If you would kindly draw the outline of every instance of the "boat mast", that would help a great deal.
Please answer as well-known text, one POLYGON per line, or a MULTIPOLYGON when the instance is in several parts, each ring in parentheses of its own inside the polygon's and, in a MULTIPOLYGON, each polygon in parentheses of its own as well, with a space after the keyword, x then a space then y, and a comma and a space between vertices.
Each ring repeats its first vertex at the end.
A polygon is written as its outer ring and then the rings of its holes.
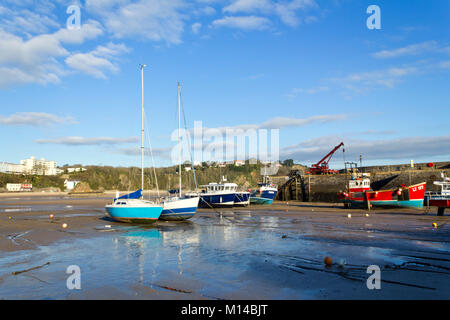
POLYGON ((142 89, 141 102, 141 150, 141 185, 142 193, 144 190, 144 76, 143 71, 145 66, 147 65, 140 65, 141 73, 141 85, 142 89))
POLYGON ((182 180, 181 173, 181 144, 180 129, 181 125, 180 114, 181 107, 180 106, 180 99, 181 91, 180 84, 178 81, 178 150, 179 170, 179 195, 180 199, 182 195, 181 188, 181 184, 182 180))

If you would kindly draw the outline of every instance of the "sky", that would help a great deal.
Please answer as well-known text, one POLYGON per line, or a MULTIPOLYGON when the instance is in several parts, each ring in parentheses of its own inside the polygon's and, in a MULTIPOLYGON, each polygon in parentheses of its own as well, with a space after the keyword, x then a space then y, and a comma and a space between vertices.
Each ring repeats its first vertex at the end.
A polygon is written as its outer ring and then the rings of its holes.
MULTIPOLYGON (((192 130, 196 121, 214 132, 255 130, 259 134, 266 129, 270 137, 279 135, 277 152, 281 160, 290 159, 308 165, 316 162, 342 141, 345 145, 345 155, 340 148, 329 164, 340 169, 345 161, 359 162, 360 154, 364 165, 450 161, 450 0, 370 0, 134 0, 39 1, 23 0, 1 0, 0 5, 0 133, 3 138, 0 161, 15 163, 31 156, 57 161, 58 165, 71 164, 125 166, 138 166, 141 123, 141 76, 139 65, 144 64, 146 139, 150 141, 156 167, 176 164, 173 154, 177 144, 175 132, 178 126, 177 82, 181 83, 181 99, 188 129, 192 130), (79 20, 72 15, 77 11, 68 10, 74 5, 79 8, 79 20), (368 28, 375 21, 380 21, 380 28, 368 28), (379 15, 369 9, 373 4, 379 8, 379 15)), ((226 146, 226 141, 211 136, 200 149, 226 146)))

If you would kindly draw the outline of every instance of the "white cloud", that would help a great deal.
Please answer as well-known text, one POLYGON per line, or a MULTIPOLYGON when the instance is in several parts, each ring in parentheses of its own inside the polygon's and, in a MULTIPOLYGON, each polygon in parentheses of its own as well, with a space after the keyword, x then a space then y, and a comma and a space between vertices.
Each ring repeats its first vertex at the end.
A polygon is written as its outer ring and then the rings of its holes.
POLYGON ((62 46, 64 43, 73 44, 80 44, 89 39, 93 39, 99 36, 103 32, 98 22, 92 21, 88 21, 78 30, 61 29, 51 34, 45 34, 34 36, 25 41, 23 38, 0 29, 0 87, 4 87, 16 84, 36 83, 43 84, 60 82, 60 77, 66 74, 64 68, 58 60, 70 54, 68 50, 62 46))
POLYGON ((393 50, 384 50, 373 54, 374 57, 379 58, 393 58, 410 55, 417 55, 425 52, 436 51, 439 47, 436 41, 428 41, 426 42, 420 43, 407 46, 402 48, 398 48, 393 50))
POLYGON ((424 137, 415 137, 401 138, 386 140, 367 140, 357 139, 334 135, 335 136, 325 136, 304 141, 296 145, 283 148, 280 151, 280 158, 291 158, 297 161, 306 162, 316 162, 327 153, 342 140, 345 144, 345 155, 346 159, 357 159, 361 155, 367 160, 413 159, 418 158, 422 159, 426 157, 441 156, 445 156, 450 154, 450 136, 424 137))
POLYGON ((420 70, 418 67, 412 66, 403 66, 401 67, 393 67, 385 69, 351 74, 345 77, 332 79, 333 81, 354 92, 359 93, 379 87, 392 88, 404 78, 411 75, 417 74, 420 70))
POLYGON ((192 24, 191 28, 193 33, 196 34, 198 34, 202 26, 202 24, 198 22, 197 22, 193 24, 192 24))
POLYGON ((228 12, 232 13, 245 12, 247 13, 257 11, 262 11, 266 12, 270 11, 273 7, 272 1, 268 0, 235 0, 229 5, 223 8, 222 12, 228 12))
POLYGON ((290 93, 286 94, 286 97, 290 98, 288 99, 293 99, 297 97, 300 93, 304 93, 310 95, 319 94, 317 93, 325 92, 329 90, 329 87, 327 86, 319 86, 321 87, 316 87, 307 89, 299 88, 293 88, 290 93))
MULTIPOLYGON (((145 155, 149 155, 153 154, 153 156, 162 159, 167 159, 165 160, 171 159, 171 152, 173 149, 172 147, 169 147, 165 148, 154 148, 150 150, 149 148, 145 148, 145 155)), ((139 156, 141 153, 141 148, 139 147, 136 147, 132 148, 118 148, 111 151, 116 154, 120 154, 132 156, 139 156)))
POLYGON ((318 7, 314 0, 302 0, 282 1, 260 0, 235 0, 229 5, 223 8, 223 12, 235 14, 238 13, 259 13, 267 15, 276 15, 285 24, 294 27, 300 23, 300 19, 297 14, 297 10, 305 10, 318 7))
POLYGON ((338 115, 322 115, 314 116, 307 118, 301 119, 282 117, 277 117, 263 123, 259 128, 276 129, 280 129, 290 127, 300 127, 311 124, 316 123, 326 123, 330 122, 346 120, 349 116, 342 114, 338 115))
POLYGON ((194 10, 193 13, 195 15, 202 15, 211 16, 215 14, 216 14, 216 9, 210 6, 205 6, 207 7, 202 7, 194 10))
MULTIPOLYGON (((312 124, 317 123, 325 123, 337 121, 342 121, 347 120, 348 116, 344 114, 339 114, 337 115, 322 115, 314 116, 307 118, 299 118, 277 117, 268 120, 260 124, 247 124, 225 127, 211 128, 203 127, 203 130, 213 130, 218 133, 222 135, 228 133, 233 134, 248 130, 271 129, 282 129, 292 127, 301 127, 312 124)), ((194 128, 188 131, 193 135, 194 128)))
POLYGON ((71 117, 61 117, 56 115, 40 112, 20 112, 7 116, 0 116, 0 124, 14 126, 18 125, 39 126, 46 126, 54 124, 60 124, 67 123, 72 124, 76 121, 71 117))
POLYGON ((89 20, 85 23, 78 29, 72 29, 62 28, 57 31, 53 35, 56 39, 62 43, 75 44, 81 44, 87 40, 94 39, 103 34, 103 29, 101 25, 98 21, 93 20, 89 20))
POLYGON ((76 136, 72 136, 68 137, 65 137, 53 139, 39 139, 34 142, 41 144, 56 144, 72 146, 100 145, 113 145, 120 144, 135 143, 139 141, 138 137, 119 138, 107 137, 94 137, 88 138, 76 136))
POLYGON ((125 45, 109 43, 107 46, 99 46, 93 51, 86 53, 76 53, 69 56, 65 61, 67 65, 74 69, 83 73, 91 75, 95 77, 104 79, 106 78, 105 71, 116 72, 120 69, 112 60, 119 55, 130 50, 125 45))
POLYGON ((267 29, 271 23, 269 19, 263 17, 253 16, 228 16, 214 21, 213 21, 212 25, 216 27, 223 27, 236 28, 246 30, 260 30, 267 29))
POLYGON ((187 7, 183 0, 173 0, 169 1, 163 0, 141 0, 133 2, 124 0, 120 1, 111 1, 107 0, 97 1, 86 1, 86 7, 88 11, 99 16, 106 28, 114 37, 118 38, 137 37, 145 40, 160 41, 164 41, 169 44, 178 44, 182 42, 181 37, 184 30, 184 22, 187 18, 187 14, 182 11, 187 7))
POLYGON ((12 10, 8 8, 0 6, 0 15, 1 19, 0 26, 3 30, 16 34, 22 34, 28 36, 35 34, 48 33, 51 29, 60 27, 60 24, 56 20, 56 19, 53 15, 51 16, 45 15, 35 11, 31 11, 27 9, 16 10, 12 10))

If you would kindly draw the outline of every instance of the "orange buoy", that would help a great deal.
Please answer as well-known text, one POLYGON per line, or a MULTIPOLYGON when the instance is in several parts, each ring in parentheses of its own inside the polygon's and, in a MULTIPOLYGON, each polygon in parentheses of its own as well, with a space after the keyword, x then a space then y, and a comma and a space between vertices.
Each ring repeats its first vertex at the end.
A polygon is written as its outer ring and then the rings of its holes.
POLYGON ((332 264, 332 259, 328 256, 327 255, 324 259, 324 262, 326 266, 331 266, 332 264))

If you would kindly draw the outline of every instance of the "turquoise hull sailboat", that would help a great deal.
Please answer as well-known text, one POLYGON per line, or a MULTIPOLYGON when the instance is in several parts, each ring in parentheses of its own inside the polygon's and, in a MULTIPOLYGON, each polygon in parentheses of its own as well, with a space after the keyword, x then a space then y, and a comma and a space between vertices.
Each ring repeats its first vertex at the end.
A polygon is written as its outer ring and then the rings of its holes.
POLYGON ((135 192, 115 199, 114 198, 113 204, 105 206, 108 216, 115 220, 120 222, 143 223, 152 223, 158 220, 163 210, 162 206, 146 200, 141 200, 142 194, 142 189, 135 192))
POLYGON ((143 71, 144 65, 141 65, 142 89, 142 128, 141 132, 142 136, 141 141, 142 141, 141 152, 141 182, 142 186, 141 189, 133 193, 120 197, 117 196, 110 205, 106 205, 105 208, 108 216, 117 221, 123 222, 140 223, 152 223, 158 220, 163 210, 163 206, 147 200, 142 199, 142 192, 144 188, 144 124, 144 101, 143 78, 143 71))

